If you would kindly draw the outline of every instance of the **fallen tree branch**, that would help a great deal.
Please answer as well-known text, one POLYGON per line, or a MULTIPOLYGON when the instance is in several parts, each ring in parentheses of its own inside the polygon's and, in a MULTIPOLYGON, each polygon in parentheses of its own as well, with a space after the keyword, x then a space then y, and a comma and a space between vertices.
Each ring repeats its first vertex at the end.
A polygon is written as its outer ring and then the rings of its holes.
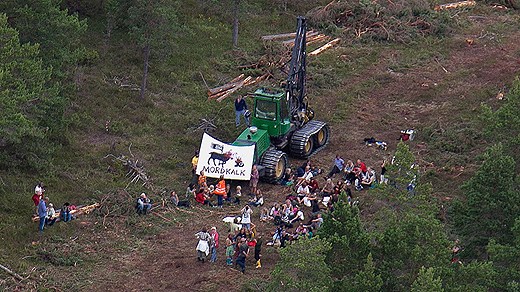
POLYGON ((24 278, 15 272, 4 266, 0 264, 0 268, 18 280, 21 281, 25 280, 25 278, 24 278))

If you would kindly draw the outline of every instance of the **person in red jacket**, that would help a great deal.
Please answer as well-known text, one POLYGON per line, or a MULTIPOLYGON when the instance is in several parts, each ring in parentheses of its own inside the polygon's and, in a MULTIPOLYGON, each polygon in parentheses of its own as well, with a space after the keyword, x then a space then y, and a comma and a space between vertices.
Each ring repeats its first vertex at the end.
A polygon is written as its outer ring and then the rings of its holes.
POLYGON ((217 196, 218 202, 218 207, 221 208, 222 208, 223 202, 224 197, 225 197, 227 192, 226 187, 226 183, 224 179, 224 175, 221 175, 219 181, 216 186, 215 190, 214 190, 213 194, 217 196))
POLYGON ((205 190, 204 188, 200 188, 198 192, 196 193, 195 198, 196 201, 204 205, 208 205, 212 207, 213 205, 209 200, 209 196, 206 195, 205 190))

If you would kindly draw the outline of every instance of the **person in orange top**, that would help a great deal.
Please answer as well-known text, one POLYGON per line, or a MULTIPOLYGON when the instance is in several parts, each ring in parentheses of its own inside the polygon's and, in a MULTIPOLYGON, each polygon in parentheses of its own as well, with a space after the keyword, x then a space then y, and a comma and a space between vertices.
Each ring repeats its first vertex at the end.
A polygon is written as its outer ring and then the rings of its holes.
POLYGON ((199 188, 206 188, 208 187, 206 181, 206 177, 203 170, 200 171, 200 177, 199 175, 198 182, 199 188))
POLYGON ((222 208, 223 202, 223 200, 226 195, 226 183, 224 179, 224 175, 221 175, 219 180, 213 193, 216 195, 217 195, 218 201, 218 207, 221 208, 222 208))

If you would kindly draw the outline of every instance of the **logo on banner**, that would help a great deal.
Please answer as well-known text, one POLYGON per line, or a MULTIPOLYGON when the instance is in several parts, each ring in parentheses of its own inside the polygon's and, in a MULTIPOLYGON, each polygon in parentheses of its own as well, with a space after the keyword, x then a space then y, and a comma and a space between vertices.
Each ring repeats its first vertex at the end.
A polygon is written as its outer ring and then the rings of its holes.
POLYGON ((254 145, 244 146, 237 146, 228 144, 220 141, 205 133, 202 140, 199 152, 199 161, 197 167, 197 172, 204 171, 205 175, 209 177, 217 178, 223 175, 226 179, 249 180, 250 178, 254 155, 254 145))

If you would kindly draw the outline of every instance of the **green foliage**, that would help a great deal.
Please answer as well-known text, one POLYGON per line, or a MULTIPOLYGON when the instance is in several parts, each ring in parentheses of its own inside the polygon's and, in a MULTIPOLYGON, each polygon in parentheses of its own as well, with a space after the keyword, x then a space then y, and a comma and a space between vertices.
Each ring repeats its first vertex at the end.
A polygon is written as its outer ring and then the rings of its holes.
POLYGON ((403 42, 410 42, 418 37, 430 35, 442 36, 450 32, 454 24, 446 12, 436 12, 431 9, 432 1, 424 0, 404 1, 404 0, 388 2, 364 0, 358 1, 339 1, 311 10, 307 15, 313 25, 330 32, 341 32, 346 38, 378 41, 403 42))
POLYGON ((179 31, 179 27, 177 23, 177 11, 174 2, 166 0, 155 0, 151 1, 145 0, 134 0, 132 5, 128 10, 128 23, 130 35, 135 42, 142 48, 147 46, 151 46, 163 53, 172 46, 175 33, 179 31))
POLYGON ((421 267, 418 275, 416 279, 413 283, 411 287, 411 292, 421 292, 425 291, 432 292, 443 292, 442 283, 440 277, 435 277, 433 268, 429 268, 421 267))
POLYGON ((492 262, 481 262, 475 261, 468 264, 458 265, 454 266, 443 279, 445 284, 444 287, 446 291, 461 292, 483 292, 491 290, 495 285, 495 279, 497 275, 492 262))
POLYGON ((325 262, 326 255, 331 248, 331 244, 315 236, 314 238, 301 240, 279 251, 281 257, 272 273, 272 279, 267 291, 279 291, 281 289, 285 291, 328 291, 331 287, 332 281, 330 268, 325 262))
POLYGON ((319 230, 319 235, 325 240, 330 243, 332 247, 330 251, 327 255, 327 263, 331 268, 334 275, 340 278, 354 271, 361 269, 369 252, 369 238, 367 233, 363 228, 359 214, 359 210, 356 206, 352 207, 347 202, 346 194, 342 194, 335 206, 334 212, 324 215, 324 222, 319 230))
POLYGON ((483 105, 481 117, 487 137, 495 141, 499 141, 503 143, 517 161, 517 163, 520 162, 520 151, 517 145, 520 145, 520 78, 516 77, 511 86, 509 91, 505 96, 505 100, 503 105, 498 110, 494 111, 488 105, 483 105))
POLYGON ((51 70, 43 65, 42 59, 38 57, 38 46, 29 44, 21 45, 18 33, 15 29, 8 27, 6 15, 0 15, 0 38, 4 41, 0 49, 0 104, 2 104, 2 115, 0 119, 0 167, 9 167, 20 165, 35 167, 44 167, 47 159, 52 152, 52 147, 48 140, 53 131, 59 130, 59 123, 62 119, 61 115, 63 110, 64 99, 60 96, 57 85, 50 82, 51 70))
POLYGON ((385 281, 385 289, 396 289, 400 290, 411 285, 421 266, 436 267, 441 267, 445 266, 450 262, 449 241, 442 225, 433 216, 417 215, 410 212, 405 214, 400 218, 388 218, 386 229, 378 236, 374 253, 376 259, 385 259, 380 263, 382 276, 385 281))
POLYGON ((40 56, 46 65, 53 67, 53 75, 61 79, 67 77, 69 71, 72 70, 85 52, 84 46, 81 42, 81 37, 87 29, 87 25, 86 20, 81 20, 75 15, 69 15, 67 11, 60 8, 61 0, 31 0, 29 1, 7 1, 0 3, 0 11, 5 11, 9 18, 11 23, 20 33, 20 39, 22 43, 29 42, 33 44, 40 43, 40 56))
POLYGON ((348 282, 343 284, 344 287, 351 287, 350 291, 381 291, 383 285, 383 281, 380 275, 376 272, 376 268, 372 257, 372 253, 367 256, 366 262, 363 269, 358 272, 351 283, 348 282))
POLYGON ((511 291, 515 291, 513 287, 517 287, 520 280, 520 216, 515 221, 512 231, 515 239, 513 243, 509 244, 498 244, 495 239, 491 239, 487 247, 487 251, 489 254, 489 259, 492 261, 498 272, 498 277, 497 281, 500 286, 499 287, 505 290, 507 288, 511 291))
POLYGON ((495 239, 500 243, 511 243, 513 239, 511 231, 514 221, 520 210, 520 193, 516 184, 515 162, 513 158, 505 154, 502 144, 498 144, 490 148, 482 155, 483 161, 479 169, 475 172, 474 176, 463 185, 462 189, 466 197, 466 201, 461 201, 454 205, 453 212, 454 222, 460 234, 464 235, 467 246, 466 250, 473 255, 479 255, 487 244, 489 239, 495 239))

